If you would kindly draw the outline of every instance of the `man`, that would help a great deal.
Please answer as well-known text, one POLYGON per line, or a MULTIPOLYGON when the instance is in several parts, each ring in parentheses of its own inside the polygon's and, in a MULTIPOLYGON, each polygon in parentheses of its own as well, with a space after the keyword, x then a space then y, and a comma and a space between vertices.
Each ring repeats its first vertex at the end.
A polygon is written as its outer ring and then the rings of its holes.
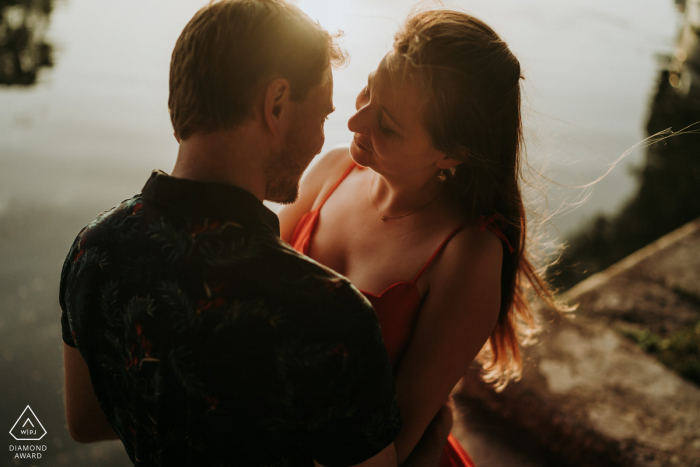
POLYGON ((393 441, 401 427, 392 376, 376 317, 370 305, 344 278, 300 255, 279 239, 278 218, 261 203, 265 199, 288 204, 296 198, 300 176, 324 143, 323 122, 333 109, 331 67, 345 58, 327 32, 296 8, 282 0, 226 0, 206 6, 191 19, 176 43, 171 62, 169 109, 180 148, 172 175, 154 170, 141 193, 100 216, 79 233, 64 263, 60 286, 66 379, 66 418, 72 437, 81 442, 120 438, 135 465, 156 466, 310 465, 396 465, 393 441))

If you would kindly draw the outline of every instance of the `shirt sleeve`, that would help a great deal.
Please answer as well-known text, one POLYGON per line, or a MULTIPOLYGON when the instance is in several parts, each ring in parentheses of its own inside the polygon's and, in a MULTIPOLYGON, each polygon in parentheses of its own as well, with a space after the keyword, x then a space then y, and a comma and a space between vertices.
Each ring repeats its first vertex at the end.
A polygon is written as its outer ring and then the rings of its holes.
POLYGON ((395 392, 393 375, 375 313, 369 304, 356 300, 349 302, 357 305, 351 319, 346 324, 342 342, 336 344, 335 351, 342 355, 343 368, 338 377, 329 388, 329 393, 311 427, 311 442, 313 458, 326 467, 338 467, 358 464, 376 455, 393 442, 401 428, 402 424, 395 392))
POLYGON ((64 343, 72 347, 77 348, 72 335, 72 330, 71 330, 67 314, 64 309, 62 312, 61 318, 62 332, 62 336, 64 343))

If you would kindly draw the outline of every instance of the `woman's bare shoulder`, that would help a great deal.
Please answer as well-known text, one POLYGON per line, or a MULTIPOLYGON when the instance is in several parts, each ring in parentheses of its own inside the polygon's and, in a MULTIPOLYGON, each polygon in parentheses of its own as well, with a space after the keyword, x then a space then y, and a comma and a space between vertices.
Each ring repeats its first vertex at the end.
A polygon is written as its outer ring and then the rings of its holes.
POLYGON ((501 239, 488 229, 481 230, 477 222, 468 222, 445 247, 445 258, 451 258, 456 262, 459 257, 463 261, 467 260, 476 266, 489 267, 487 268, 497 270, 499 274, 503 257, 503 245, 501 239))
POLYGON ((451 239, 435 262, 429 277, 431 295, 436 309, 445 310, 450 319, 461 319, 474 325, 473 319, 476 315, 485 328, 491 329, 499 313, 502 262, 504 249, 500 239, 489 230, 480 230, 476 223, 470 222, 451 239), (460 313, 463 309, 481 310, 475 315, 460 313))
POLYGON ((339 165, 346 167, 349 165, 352 160, 350 156, 350 148, 346 145, 340 145, 332 148, 318 158, 318 162, 315 162, 314 165, 322 165, 328 167, 339 165))
POLYGON ((315 208, 319 200, 331 189, 333 185, 352 162, 348 146, 340 146, 332 149, 327 152, 311 165, 302 178, 300 189, 300 195, 303 196, 313 198, 311 209, 315 208))
POLYGON ((332 187, 332 183, 342 175, 343 167, 349 166, 350 162, 349 147, 338 147, 332 149, 316 160, 305 172, 300 184, 299 195, 295 202, 286 206, 278 212, 278 216, 280 220, 281 232, 281 238, 290 243, 297 225, 305 213, 310 211, 317 207, 325 193, 332 187))
POLYGON ((484 285, 489 283, 500 284, 500 277, 504 250, 501 240, 492 232, 488 230, 481 230, 476 222, 468 222, 445 246, 444 251, 437 259, 432 276, 439 281, 456 284, 463 281, 475 281, 484 285))

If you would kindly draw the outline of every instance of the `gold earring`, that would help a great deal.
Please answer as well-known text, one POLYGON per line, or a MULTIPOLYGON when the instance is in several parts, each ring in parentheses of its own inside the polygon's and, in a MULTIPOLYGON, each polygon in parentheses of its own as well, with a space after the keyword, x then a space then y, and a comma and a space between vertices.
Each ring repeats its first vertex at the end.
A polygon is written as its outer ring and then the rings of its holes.
POLYGON ((437 176, 437 180, 441 183, 445 182, 447 178, 444 172, 444 169, 441 169, 437 176))

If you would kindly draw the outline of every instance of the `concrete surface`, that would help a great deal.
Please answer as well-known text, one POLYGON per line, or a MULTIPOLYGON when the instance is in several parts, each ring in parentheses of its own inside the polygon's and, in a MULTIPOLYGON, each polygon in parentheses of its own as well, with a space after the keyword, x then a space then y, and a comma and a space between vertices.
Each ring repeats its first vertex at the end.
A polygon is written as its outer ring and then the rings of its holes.
MULTIPOLYGON (((553 456, 578 466, 700 466, 700 388, 686 381, 612 329, 611 324, 646 325, 667 332, 685 324, 697 322, 700 316, 700 220, 696 220, 662 238, 606 270, 587 279, 569 292, 567 300, 580 303, 579 311, 569 316, 544 313, 542 333, 538 344, 526 349, 526 363, 522 380, 511 384, 501 393, 497 393, 480 382, 476 371, 470 371, 456 392, 473 405, 487 410, 494 420, 501 419, 518 428, 553 456)), ((479 467, 487 467, 486 463, 480 464, 476 450, 474 458, 479 467)), ((498 440, 493 440, 493 449, 499 449, 498 440)), ((500 465, 519 465, 505 460, 500 465)))

